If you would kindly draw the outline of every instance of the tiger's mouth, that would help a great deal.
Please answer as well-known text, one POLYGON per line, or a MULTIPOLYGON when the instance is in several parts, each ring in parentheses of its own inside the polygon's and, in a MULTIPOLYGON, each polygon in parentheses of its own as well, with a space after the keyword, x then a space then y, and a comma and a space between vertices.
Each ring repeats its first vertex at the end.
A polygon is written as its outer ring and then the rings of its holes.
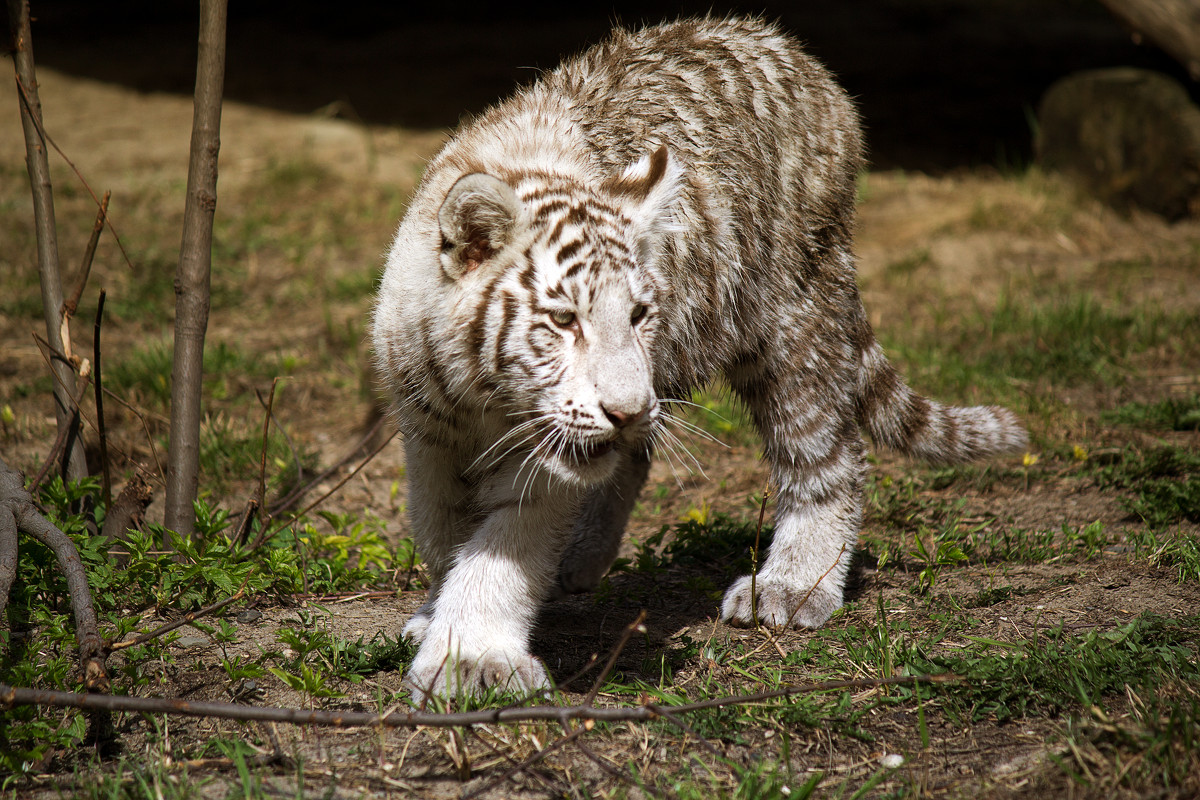
POLYGON ((568 451, 570 458, 577 463, 586 463, 602 457, 613 451, 616 445, 615 440, 573 444, 568 451))

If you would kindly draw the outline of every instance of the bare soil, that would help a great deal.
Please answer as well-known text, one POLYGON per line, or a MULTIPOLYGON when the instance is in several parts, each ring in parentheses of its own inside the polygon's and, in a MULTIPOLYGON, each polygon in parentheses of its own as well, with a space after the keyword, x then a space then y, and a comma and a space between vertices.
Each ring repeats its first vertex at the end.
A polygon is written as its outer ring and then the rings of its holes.
MULTIPOLYGON (((858 250, 865 303, 877 329, 913 325, 936 331, 950 312, 992 308, 1003 294, 1036 297, 1078 290, 1200 312, 1200 223, 1114 213, 1051 176, 975 167, 927 173, 894 168, 865 175, 858 250)), ((240 303, 234 315, 214 305, 210 339, 311 360, 288 378, 275 409, 281 424, 325 466, 353 450, 376 414, 362 330, 371 302, 369 287, 357 296, 289 292, 289 283, 319 273, 322 286, 376 270, 401 209, 394 216, 338 216, 362 198, 406 196, 446 132, 286 111, 233 101, 223 111, 219 215, 257 214, 256 200, 278 164, 317 164, 326 176, 317 195, 298 190, 295 203, 325 203, 330 228, 353 233, 297 255, 283 242, 258 249, 233 274, 240 303), (350 331, 341 351, 330 343, 333 331, 350 331)), ((1146 611, 1180 618, 1200 608, 1200 587, 1130 557, 1118 540, 1137 525, 1112 492, 1048 456, 1027 470, 1032 480, 947 490, 965 499, 964 517, 1035 530, 1102 522, 1117 541, 1098 560, 1027 565, 972 564, 941 573, 938 596, 968 596, 993 587, 1016 588, 1009 599, 971 611, 970 635, 1021 642, 1052 626, 1110 629, 1146 611)), ((126 754, 183 760, 215 736, 249 736, 305 758, 305 785, 334 797, 385 796, 451 797, 483 788, 559 733, 550 727, 492 728, 472 734, 247 728, 221 721, 171 720, 157 731, 143 718, 128 718, 119 731, 126 754)), ((96 191, 113 190, 112 217, 134 260, 177 248, 191 112, 189 97, 134 89, 45 67, 40 72, 46 128, 96 191)), ((932 747, 923 751, 914 719, 882 712, 862 723, 870 743, 818 728, 790 727, 791 766, 800 775, 824 770, 828 787, 861 785, 888 754, 906 754, 905 767, 876 790, 916 785, 919 796, 1039 797, 1074 786, 1052 762, 1062 751, 1063 717, 958 726, 945 717, 931 720, 932 747)), ((739 642, 786 652, 803 647, 813 634, 787 631, 770 644, 762 632, 730 628, 716 621, 716 601, 704 585, 723 587, 730 577, 720 564, 657 576, 617 573, 603 596, 570 598, 546 606, 532 648, 560 680, 581 671, 592 655, 609 653, 626 625, 645 608, 648 632, 621 651, 617 671, 654 680, 653 664, 682 641, 739 642)), ((640 541, 696 512, 752 519, 767 478, 755 442, 735 432, 724 446, 697 440, 690 445, 704 474, 657 463, 629 531, 640 541)), ((1137 432, 1097 429, 1098 412, 1130 400, 1156 400, 1200 391, 1200 366, 1165 353, 1149 355, 1120 385, 1082 386, 1063 393, 1063 417, 1037 424, 1035 442, 1140 443, 1137 432)), ((0 431, 5 457, 29 473, 36 470, 55 436, 44 385, 30 390, 44 362, 30 334, 40 326, 35 313, 0 318, 0 405, 10 405, 16 420, 0 431)), ((254 656, 302 611, 324 608, 329 631, 350 640, 382 631, 395 638, 424 593, 414 590, 385 598, 297 598, 295 606, 260 606, 261 620, 239 625, 239 642, 227 651, 254 656)), ((10 242, 0 249, 0 282, 35 293, 34 283, 20 278, 32 265, 31 215, 17 115, 3 111, 0 128, 0 204, 10 242)), ((574 750, 564 749, 533 770, 515 773, 486 797, 642 794, 574 750)), ((392 443, 328 502, 331 508, 384 515, 394 537, 405 536, 402 448, 392 443)), ((196 700, 230 700, 219 647, 201 638, 184 644, 144 692, 196 700)), ((830 625, 877 626, 879 597, 915 627, 931 625, 927 606, 913 599, 910 573, 875 569, 866 559, 848 610, 830 625)), ((662 739, 660 729, 631 723, 594 738, 591 747, 611 767, 680 768, 679 751, 700 752, 688 738, 662 739)), ((71 270, 91 227, 92 203, 61 160, 55 159, 61 251, 71 270)), ((121 464, 161 474, 139 421, 130 414, 113 420, 121 464)), ((735 764, 778 758, 780 731, 766 728, 712 744, 735 764)), ((105 237, 88 289, 131 292, 132 273, 111 239, 105 237)), ((114 358, 160 336, 162 326, 128 318, 105 325, 104 350, 114 358)), ((335 707, 366 709, 401 688, 401 674, 381 673, 346 691, 335 707)), ((704 680, 747 690, 734 664, 692 659, 675 673, 680 687, 704 680)), ((220 797, 238 782, 228 763, 192 762, 188 775, 212 781, 205 793, 220 797)), ((253 699, 262 705, 301 705, 310 701, 268 678, 253 699)), ((262 774, 277 791, 294 794, 295 771, 279 767, 262 774)), ((251 476, 224 487, 221 498, 238 508, 254 480, 251 476)), ((91 353, 91 319, 83 311, 73 332, 77 349, 91 353)), ((883 453, 876 473, 902 479, 912 467, 883 453)), ((18 107, 12 84, 0 81, 0 110, 18 107)), ((887 538, 887 523, 872 518, 864 536, 887 538)), ((1170 434, 1181 447, 1200 448, 1197 433, 1170 434)), ((66 778, 59 773, 39 781, 46 797, 66 778)), ((586 693, 595 671, 566 688, 586 693)), ((150 413, 148 424, 161 436, 162 420, 150 413)), ((1020 455, 1001 466, 1020 469, 1020 455)))

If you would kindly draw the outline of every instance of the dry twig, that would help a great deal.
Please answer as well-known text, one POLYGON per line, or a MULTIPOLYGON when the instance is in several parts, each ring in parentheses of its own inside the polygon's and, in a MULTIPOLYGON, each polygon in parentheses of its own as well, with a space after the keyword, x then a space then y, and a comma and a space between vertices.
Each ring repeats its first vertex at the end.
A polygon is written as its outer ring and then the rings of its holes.
POLYGON ((592 705, 600 689, 615 665, 616 661, 634 633, 645 633, 646 629, 644 623, 646 616, 646 612, 643 608, 632 623, 626 627, 603 669, 595 681, 585 700, 585 705, 592 705))
POLYGON ((255 550, 289 525, 294 523, 334 494, 361 471, 397 434, 393 433, 366 455, 360 463, 328 491, 296 513, 287 521, 275 526, 264 526, 252 544, 247 549, 247 553, 255 550))
POLYGON ((223 600, 194 612, 190 612, 181 618, 139 635, 130 640, 119 642, 105 642, 105 649, 109 652, 114 652, 145 643, 205 616, 215 613, 245 596, 245 586, 243 585, 237 593, 223 600))
MULTIPOLYGON (((92 371, 96 412, 96 420, 98 431, 102 481, 102 499, 105 509, 112 507, 111 478, 108 458, 107 433, 103 409, 103 390, 101 372, 101 332, 106 292, 102 288, 98 297, 98 302, 94 324, 93 353, 92 371)), ((103 212, 106 211, 109 194, 105 193, 103 212)), ((93 240, 96 236, 98 229, 94 231, 93 240)), ((94 251, 94 243, 90 247, 94 251)))
POLYGON ((104 228, 111 192, 105 192, 99 208, 94 226, 84 253, 76 283, 76 287, 70 299, 65 301, 62 308, 62 314, 66 317, 73 317, 78 309, 78 304, 86 287, 100 235, 104 228))
MULTIPOLYGON (((387 421, 387 417, 380 416, 354 447, 337 462, 321 473, 305 483, 298 485, 282 498, 272 504, 269 513, 272 517, 285 511, 289 508, 310 490, 326 480, 347 464, 354 460, 356 456, 364 451, 387 421)), ((371 458, 380 451, 382 447, 378 447, 371 452, 371 458)), ((392 440, 394 434, 384 444, 392 440)))

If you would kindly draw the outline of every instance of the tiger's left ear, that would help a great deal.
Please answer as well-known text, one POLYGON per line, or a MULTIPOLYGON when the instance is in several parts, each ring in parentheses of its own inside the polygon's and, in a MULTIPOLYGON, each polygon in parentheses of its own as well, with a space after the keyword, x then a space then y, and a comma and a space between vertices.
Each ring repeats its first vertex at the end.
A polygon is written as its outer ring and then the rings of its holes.
POLYGON ((683 170, 664 144, 628 166, 620 176, 606 181, 603 186, 610 193, 623 201, 638 228, 639 240, 644 250, 643 256, 653 254, 664 235, 680 229, 674 213, 682 187, 684 176, 683 170))

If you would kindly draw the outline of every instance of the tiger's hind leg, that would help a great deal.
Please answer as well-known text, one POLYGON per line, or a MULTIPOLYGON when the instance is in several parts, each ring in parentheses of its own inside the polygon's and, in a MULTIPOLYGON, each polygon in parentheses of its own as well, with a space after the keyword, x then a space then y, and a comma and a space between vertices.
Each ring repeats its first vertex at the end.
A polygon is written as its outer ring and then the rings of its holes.
POLYGON ((639 452, 630 455, 628 460, 616 473, 610 482, 592 490, 585 499, 560 566, 558 592, 559 596, 590 591, 596 587, 613 563, 619 550, 627 522, 641 488, 647 477, 651 463, 649 454, 639 452))

